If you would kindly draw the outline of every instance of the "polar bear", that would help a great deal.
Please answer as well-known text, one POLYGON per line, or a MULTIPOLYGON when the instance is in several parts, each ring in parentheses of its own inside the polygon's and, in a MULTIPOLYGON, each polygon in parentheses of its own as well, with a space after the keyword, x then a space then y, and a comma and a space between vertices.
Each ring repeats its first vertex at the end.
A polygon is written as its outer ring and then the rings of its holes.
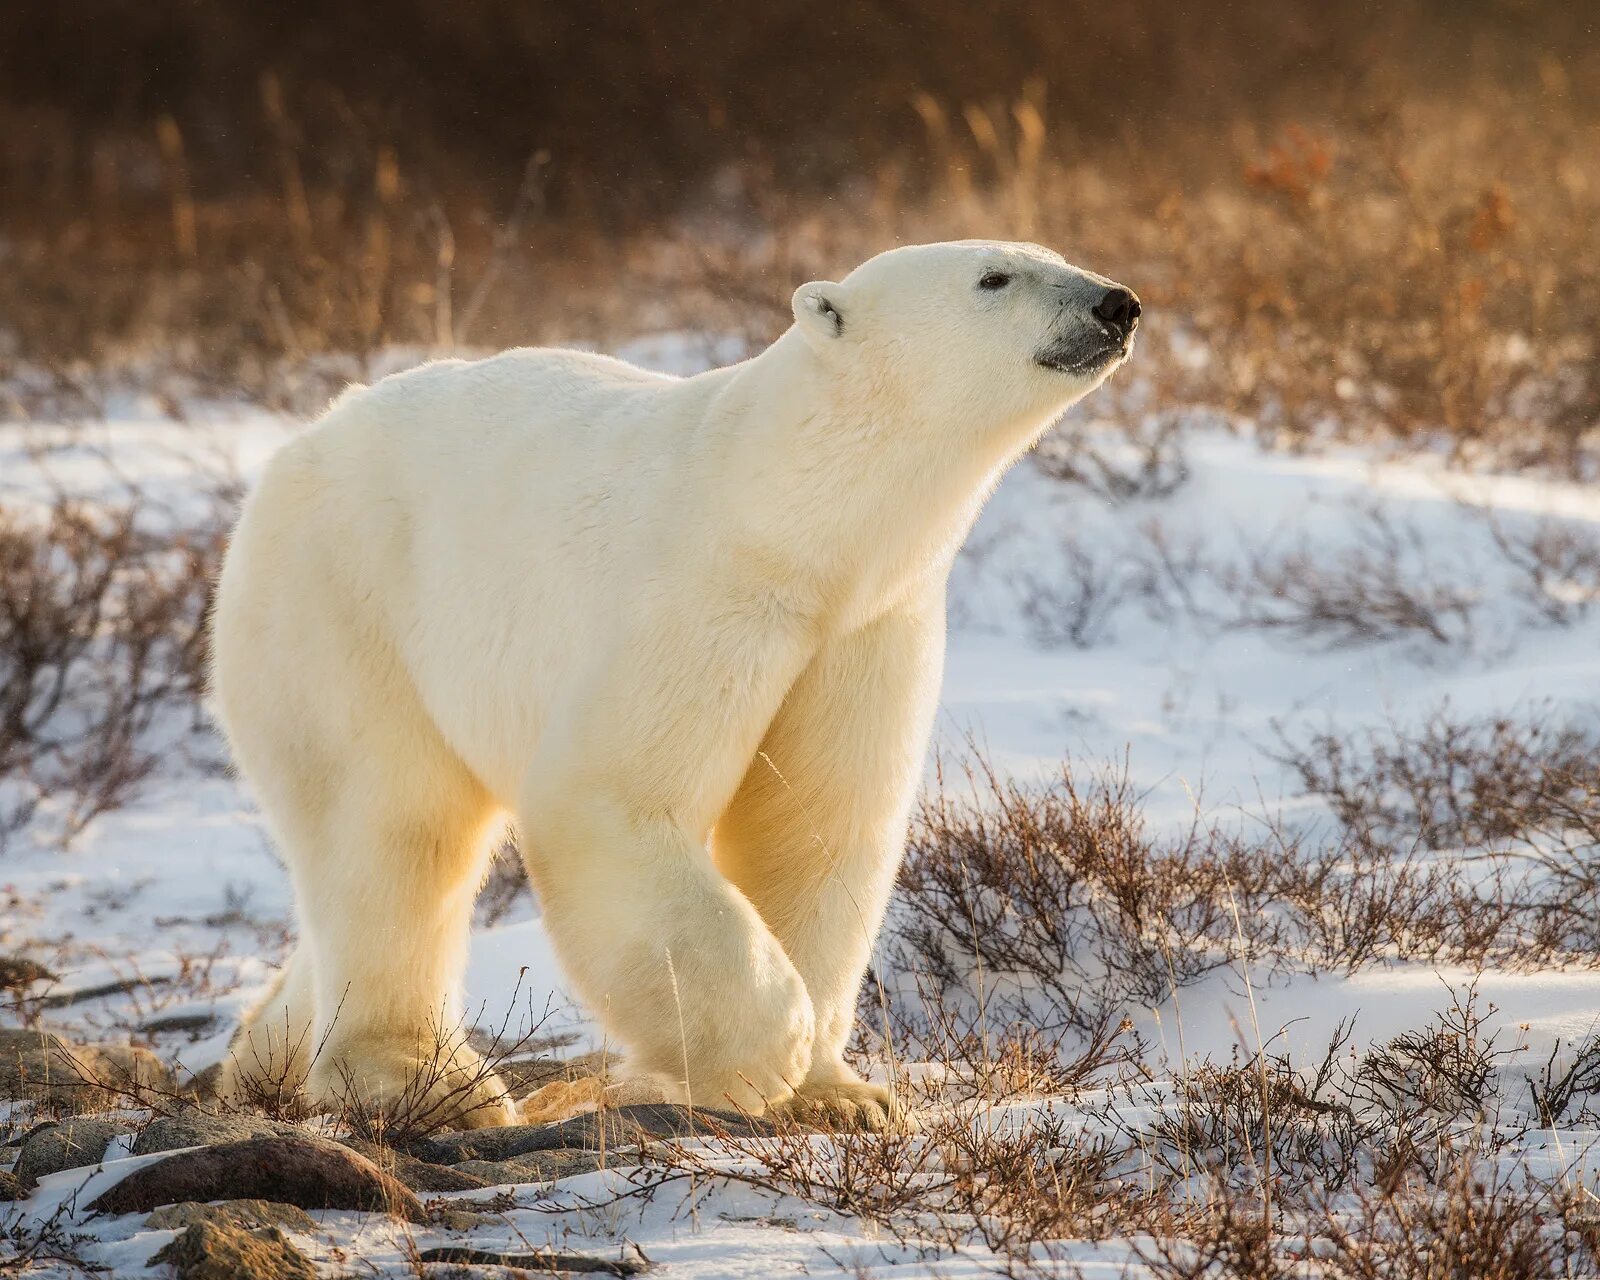
POLYGON ((506 1089, 462 1041, 460 991, 472 903, 496 832, 512 814, 549 934, 569 980, 641 1076, 682 1102, 805 1112, 867 1126, 888 1121, 889 1092, 860 1078, 843 1059, 859 990, 897 868, 942 677, 946 580, 958 548, 1004 469, 1129 356, 1141 308, 1133 292, 1033 244, 965 242, 900 247, 793 293, 793 327, 745 362, 680 379, 575 350, 518 349, 479 361, 441 360, 350 391, 271 460, 242 513, 222 570, 214 614, 213 702, 238 766, 255 791, 293 881, 300 941, 271 995, 245 1019, 224 1072, 224 1092, 304 1087, 321 1105, 426 1103, 436 1123, 482 1127, 516 1120, 506 1089))

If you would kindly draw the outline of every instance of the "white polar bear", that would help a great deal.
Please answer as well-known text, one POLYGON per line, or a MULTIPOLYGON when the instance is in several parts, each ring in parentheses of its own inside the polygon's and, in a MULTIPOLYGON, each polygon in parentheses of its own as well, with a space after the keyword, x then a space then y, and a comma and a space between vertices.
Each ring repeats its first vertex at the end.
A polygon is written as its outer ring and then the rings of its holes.
POLYGON ((570 981, 641 1072, 681 1101, 828 1112, 847 1122, 882 1124, 890 1099, 843 1061, 859 988, 890 892, 941 682, 946 580, 957 550, 1003 470, 1129 355, 1140 304, 1130 291, 1029 244, 965 242, 899 248, 871 259, 839 282, 808 282, 793 295, 794 325, 768 349, 741 364, 679 379, 574 350, 515 350, 481 361, 442 360, 350 392, 273 459, 244 509, 225 561, 215 611, 213 700, 240 767, 255 789, 295 884, 300 943, 272 995, 245 1021, 224 1074, 224 1091, 303 1085, 321 1103, 426 1101, 439 1121, 476 1127, 515 1120, 505 1089, 460 1040, 460 988, 471 909, 495 830, 512 811, 548 929, 570 981), (442 1027, 448 1056, 427 1067, 442 1027))

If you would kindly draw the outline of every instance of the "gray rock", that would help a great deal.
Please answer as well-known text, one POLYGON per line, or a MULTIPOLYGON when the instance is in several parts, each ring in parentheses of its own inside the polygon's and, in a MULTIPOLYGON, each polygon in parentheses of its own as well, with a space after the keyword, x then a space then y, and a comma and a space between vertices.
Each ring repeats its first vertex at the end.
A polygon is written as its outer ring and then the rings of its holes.
POLYGON ((499 1215, 451 1208, 434 1206, 432 1224, 437 1229, 455 1232, 470 1232, 480 1227, 503 1225, 504 1219, 499 1215))
POLYGON ((139 1029, 142 1033, 150 1034, 170 1032, 198 1032, 209 1028, 217 1022, 219 1016, 214 1013, 191 1013, 156 1016, 140 1024, 139 1029))
POLYGON ((250 1229, 273 1227, 308 1233, 317 1230, 317 1223, 301 1208, 294 1205, 257 1199, 235 1199, 209 1204, 190 1201, 162 1207, 150 1213, 145 1222, 146 1228, 160 1230, 181 1230, 201 1221, 250 1229))
POLYGON ((0 1202, 9 1202, 25 1198, 28 1192, 14 1174, 4 1171, 0 1171, 0 1202))
POLYGON ((168 985, 174 980, 169 975, 156 975, 149 977, 132 977, 91 986, 51 992, 40 1000, 43 1008, 60 1008, 111 995, 124 994, 149 988, 168 985))
POLYGON ((99 1055, 102 1065, 97 1078, 109 1087, 132 1086, 148 1090, 170 1090, 174 1083, 174 1077, 169 1067, 152 1051, 142 1047, 117 1044, 98 1044, 89 1046, 99 1055))
POLYGON ((585 1114, 553 1124, 496 1127, 442 1134, 408 1144, 410 1154, 436 1164, 459 1164, 467 1160, 502 1161, 534 1152, 574 1148, 596 1151, 663 1139, 728 1134, 739 1137, 766 1136, 777 1130, 770 1120, 735 1113, 661 1103, 624 1106, 585 1114))
POLYGON ((144 1155, 199 1146, 208 1146, 254 1138, 292 1135, 298 1131, 291 1125, 261 1117, 239 1115, 217 1116, 197 1111, 157 1119, 142 1132, 132 1146, 132 1155, 144 1155))
POLYGON ((224 1063, 217 1062, 192 1075, 186 1085, 187 1092, 197 1101, 201 1103, 213 1102, 217 1097, 217 1087, 224 1063))
POLYGON ((484 1181, 452 1166, 434 1164, 360 1138, 348 1137, 341 1140, 342 1144, 370 1159, 383 1171, 392 1175, 412 1190, 437 1193, 479 1189, 487 1185, 484 1181))
POLYGON ((494 1186, 527 1183, 546 1183, 562 1178, 595 1171, 601 1167, 601 1157, 598 1151, 559 1149, 533 1152, 502 1161, 469 1160, 452 1167, 456 1170, 481 1180, 484 1185, 494 1186))
POLYGON ((78 1112, 101 1110, 123 1101, 138 1101, 143 1094, 171 1089, 172 1075, 154 1054, 147 1050, 124 1045, 78 1045, 47 1029, 7 1029, 0 1029, 0 1099, 44 1101, 78 1112))
POLYGON ((275 1137, 251 1139, 167 1155, 164 1159, 133 1170, 86 1207, 109 1214, 144 1213, 163 1205, 217 1199, 258 1199, 316 1209, 348 1209, 388 1213, 418 1222, 426 1220, 422 1205, 411 1191, 364 1157, 336 1143, 305 1137, 275 1137))
POLYGON ((276 1280, 316 1280, 315 1267, 275 1228, 249 1231, 224 1223, 202 1221, 187 1227, 184 1232, 154 1255, 148 1265, 167 1264, 180 1280, 239 1280, 243 1277, 272 1277, 276 1280))
POLYGON ((77 1117, 35 1128, 24 1141, 13 1172, 23 1186, 32 1187, 43 1177, 65 1170, 93 1165, 100 1161, 113 1137, 133 1132, 136 1126, 127 1121, 77 1117))
POLYGON ((80 1111, 104 1103, 103 1093, 94 1085, 95 1068, 99 1065, 100 1057, 48 1030, 2 1028, 0 1032, 0 1097, 16 1100, 50 1101, 80 1111))
POLYGON ((488 1184, 484 1180, 453 1166, 437 1165, 413 1158, 403 1156, 396 1159, 393 1175, 411 1189, 417 1191, 438 1193, 480 1189, 488 1184))

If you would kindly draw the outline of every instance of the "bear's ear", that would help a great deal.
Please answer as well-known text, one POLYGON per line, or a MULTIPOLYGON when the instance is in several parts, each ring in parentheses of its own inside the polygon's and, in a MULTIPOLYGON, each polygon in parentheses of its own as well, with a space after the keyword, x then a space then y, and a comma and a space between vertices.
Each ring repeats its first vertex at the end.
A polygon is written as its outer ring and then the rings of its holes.
POLYGON ((845 290, 842 285, 827 281, 813 281, 800 286, 793 296, 793 312, 797 325, 813 346, 820 347, 842 336, 847 322, 844 303, 845 290))

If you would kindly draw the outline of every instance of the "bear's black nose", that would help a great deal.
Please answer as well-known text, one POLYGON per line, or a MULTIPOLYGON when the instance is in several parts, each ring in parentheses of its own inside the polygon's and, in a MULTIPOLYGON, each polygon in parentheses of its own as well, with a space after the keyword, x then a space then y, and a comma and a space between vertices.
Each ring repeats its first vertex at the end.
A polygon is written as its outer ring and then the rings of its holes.
POLYGON ((1100 300, 1092 309, 1092 313, 1097 319, 1110 326, 1124 337, 1129 336, 1136 326, 1142 310, 1138 297, 1129 290, 1120 286, 1116 286, 1107 290, 1100 300))

